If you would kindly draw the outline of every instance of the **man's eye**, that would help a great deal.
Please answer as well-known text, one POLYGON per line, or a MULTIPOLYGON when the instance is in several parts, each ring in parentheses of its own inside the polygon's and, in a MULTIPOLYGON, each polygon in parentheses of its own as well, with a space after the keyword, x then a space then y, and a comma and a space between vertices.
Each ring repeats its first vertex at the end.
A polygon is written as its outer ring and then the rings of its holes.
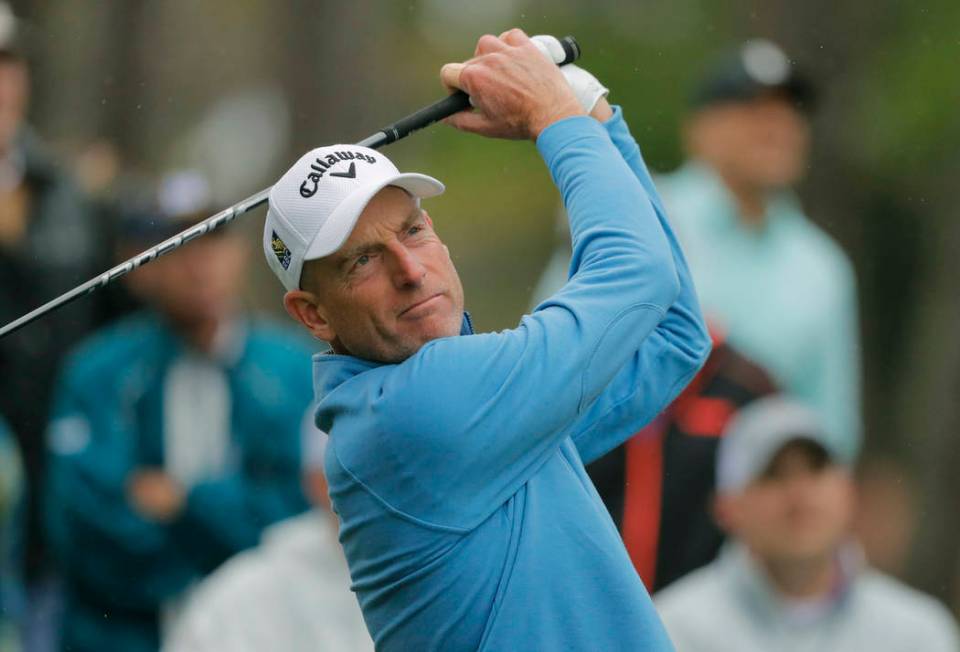
POLYGON ((370 256, 365 254, 357 257, 355 261, 355 267, 361 267, 366 265, 370 260, 370 256))

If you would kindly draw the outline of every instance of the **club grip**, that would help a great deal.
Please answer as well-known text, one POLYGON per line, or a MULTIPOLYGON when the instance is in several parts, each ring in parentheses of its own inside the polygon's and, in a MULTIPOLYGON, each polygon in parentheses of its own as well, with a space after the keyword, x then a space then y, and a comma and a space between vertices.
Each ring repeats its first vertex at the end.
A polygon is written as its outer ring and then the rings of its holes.
MULTIPOLYGON (((414 131, 421 129, 456 113, 470 108, 470 100, 468 95, 462 91, 457 91, 445 98, 423 108, 389 125, 373 136, 359 143, 365 146, 376 148, 396 141, 405 137, 414 131)), ((581 50, 575 38, 569 35, 555 39, 563 53, 562 59, 558 54, 552 57, 558 65, 564 65, 575 61, 581 57, 581 50)))
POLYGON ((580 46, 576 40, 571 34, 558 39, 566 55, 563 60, 563 61, 557 65, 564 65, 575 62, 580 58, 581 54, 580 46))
POLYGON ((388 144, 405 137, 411 133, 459 112, 470 108, 470 98, 464 91, 457 91, 452 94, 409 115, 386 127, 382 131, 386 136, 386 140, 381 144, 388 144))

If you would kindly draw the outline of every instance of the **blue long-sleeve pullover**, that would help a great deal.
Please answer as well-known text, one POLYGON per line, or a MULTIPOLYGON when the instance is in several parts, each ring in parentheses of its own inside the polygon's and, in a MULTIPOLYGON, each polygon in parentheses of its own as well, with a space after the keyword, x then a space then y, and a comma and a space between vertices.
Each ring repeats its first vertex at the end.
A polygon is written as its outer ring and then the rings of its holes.
POLYGON ((568 118, 545 129, 536 143, 562 194, 569 217, 574 250, 569 283, 511 330, 431 341, 401 364, 383 365, 336 354, 315 356, 315 385, 319 398, 318 425, 331 434, 326 465, 331 497, 341 520, 341 538, 367 624, 380 650, 614 651, 673 650, 612 522, 582 466, 625 440, 669 403, 701 366, 710 345, 684 259, 665 217, 638 148, 618 111, 604 126, 589 117, 568 118))

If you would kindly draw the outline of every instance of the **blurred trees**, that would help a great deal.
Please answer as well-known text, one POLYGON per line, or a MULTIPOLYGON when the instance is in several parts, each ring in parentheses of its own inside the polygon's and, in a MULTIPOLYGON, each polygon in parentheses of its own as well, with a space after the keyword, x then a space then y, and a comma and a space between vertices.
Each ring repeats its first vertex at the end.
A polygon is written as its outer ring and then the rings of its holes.
MULTIPOLYGON (((221 198, 226 205, 265 186, 304 150, 321 143, 356 140, 443 94, 436 75, 442 62, 470 57, 476 36, 518 24, 532 33, 576 34, 584 49, 584 63, 612 89, 611 100, 621 103, 652 168, 667 171, 683 158, 677 129, 683 117, 686 91, 706 58, 750 36, 767 36, 782 43, 821 85, 821 104, 815 119, 815 147, 810 173, 801 193, 809 212, 852 253, 860 279, 864 340, 868 453, 899 460, 920 482, 921 508, 911 576, 924 588, 950 598, 956 585, 960 531, 951 521, 960 501, 960 404, 957 400, 960 368, 960 295, 954 286, 960 264, 960 223, 953 194, 960 175, 960 37, 960 4, 956 0, 833 2, 671 0, 627 3, 580 0, 499 0, 483 3, 418 0, 406 3, 269 0, 206 1, 106 0, 96 3, 21 0, 13 5, 32 25, 31 54, 35 76, 34 121, 67 157, 96 141, 112 142, 121 154, 123 176, 156 173, 174 165, 192 164, 188 139, 211 151, 202 164, 234 170, 262 159, 249 189, 221 198), (251 112, 230 114, 220 139, 203 140, 195 130, 216 102, 244 90, 266 88, 282 99, 251 112), (254 137, 267 128, 284 134, 283 140, 254 137)), ((525 309, 532 285, 553 244, 556 194, 532 147, 522 143, 494 143, 436 126, 390 148, 401 167, 432 172, 448 183, 448 193, 427 205, 455 255, 480 328, 508 328, 525 309)), ((254 270, 253 302, 276 309, 278 285, 260 268, 254 270)))

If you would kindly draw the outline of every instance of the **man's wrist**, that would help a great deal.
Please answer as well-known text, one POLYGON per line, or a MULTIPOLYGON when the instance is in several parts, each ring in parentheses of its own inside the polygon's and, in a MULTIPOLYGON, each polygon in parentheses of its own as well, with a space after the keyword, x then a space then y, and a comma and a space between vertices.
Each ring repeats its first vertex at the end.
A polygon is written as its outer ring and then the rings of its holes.
POLYGON ((586 115, 577 115, 555 122, 543 130, 535 142, 537 148, 548 168, 552 170, 558 156, 574 144, 584 140, 591 141, 598 138, 609 143, 610 137, 608 129, 596 120, 586 115))
POLYGON ((542 132, 550 126, 567 118, 587 115, 585 111, 578 105, 573 105, 551 112, 548 116, 531 122, 530 129, 530 135, 532 140, 536 142, 542 132))
POLYGON ((613 117, 614 113, 613 109, 605 98, 600 98, 595 105, 590 113, 591 116, 603 124, 613 117))

